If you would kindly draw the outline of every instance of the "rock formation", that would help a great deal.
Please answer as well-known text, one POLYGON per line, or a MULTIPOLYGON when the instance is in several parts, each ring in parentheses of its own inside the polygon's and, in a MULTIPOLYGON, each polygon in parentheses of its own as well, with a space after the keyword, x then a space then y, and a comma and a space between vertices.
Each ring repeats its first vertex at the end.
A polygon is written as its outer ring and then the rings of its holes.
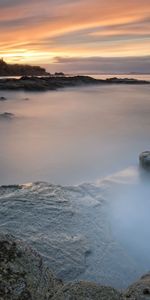
POLYGON ((14 118, 15 117, 14 114, 13 114, 9 112, 3 112, 5 113, 0 113, 0 119, 9 119, 10 120, 14 118))
POLYGON ((148 171, 150 171, 150 151, 145 151, 141 153, 139 157, 139 159, 141 167, 148 171))
POLYGON ((42 259, 38 253, 19 240, 8 234, 1 234, 0 235, 0 300, 72 300, 128 300, 126 299, 135 300, 145 300, 150 299, 150 273, 144 276, 138 281, 130 286, 126 291, 122 293, 111 287, 103 286, 94 283, 81 281, 79 282, 63 284, 60 280, 56 279, 49 269, 43 264, 42 259))
POLYGON ((150 82, 148 81, 132 79, 126 79, 112 78, 104 80, 100 79, 96 79, 89 76, 74 76, 70 77, 64 76, 57 76, 39 77, 31 76, 33 77, 24 76, 19 79, 12 78, 0 79, 0 90, 21 90, 36 91, 40 91, 55 90, 59 88, 72 87, 80 86, 85 85, 100 85, 127 84, 134 85, 145 84, 150 84, 150 82))
POLYGON ((124 294, 124 299, 137 300, 146 300, 150 299, 150 273, 147 274, 141 277, 142 278, 130 286, 124 294))
POLYGON ((0 299, 3 300, 43 300, 50 299, 58 288, 61 283, 55 279, 53 275, 48 269, 47 267, 43 265, 41 257, 34 251, 30 248, 26 246, 22 242, 17 240, 10 235, 6 235, 0 234, 0 299))
POLYGON ((18 64, 8 64, 2 59, 0 59, 0 76, 21 76, 25 75, 30 76, 45 76, 50 74, 48 73, 47 73, 45 69, 40 67, 41 66, 34 66, 18 64))
POLYGON ((102 300, 119 300, 123 299, 122 295, 116 290, 110 287, 107 287, 96 284, 94 283, 81 281, 79 282, 66 284, 56 293, 52 299, 55 300, 102 300))

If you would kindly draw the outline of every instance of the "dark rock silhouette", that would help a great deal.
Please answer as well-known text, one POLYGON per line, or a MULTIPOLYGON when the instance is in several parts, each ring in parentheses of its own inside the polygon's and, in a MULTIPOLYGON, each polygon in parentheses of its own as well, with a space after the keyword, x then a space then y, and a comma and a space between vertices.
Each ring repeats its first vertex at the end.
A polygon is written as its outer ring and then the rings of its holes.
POLYGON ((5 113, 0 113, 0 119, 9 119, 10 120, 14 118, 14 114, 13 114, 9 112, 3 112, 5 113))
POLYGON ((34 66, 19 64, 7 64, 2 58, 0 61, 0 76, 20 76, 24 75, 31 76, 44 76, 49 75, 51 74, 47 73, 45 69, 40 67, 41 66, 34 66))
POLYGON ((53 75, 58 76, 64 76, 66 75, 62 72, 55 72, 55 74, 53 75))
POLYGON ((0 101, 6 101, 8 99, 2 96, 0 97, 0 101))
POLYGON ((100 79, 96 79, 89 76, 72 76, 74 77, 57 76, 39 77, 33 76, 31 77, 27 76, 23 76, 19 79, 14 79, 9 78, 5 79, 0 79, 0 90, 19 90, 40 91, 55 90, 59 88, 72 87, 80 86, 85 85, 99 85, 126 84, 133 84, 137 85, 144 84, 150 84, 150 82, 148 81, 132 79, 126 79, 112 78, 104 80, 100 79))

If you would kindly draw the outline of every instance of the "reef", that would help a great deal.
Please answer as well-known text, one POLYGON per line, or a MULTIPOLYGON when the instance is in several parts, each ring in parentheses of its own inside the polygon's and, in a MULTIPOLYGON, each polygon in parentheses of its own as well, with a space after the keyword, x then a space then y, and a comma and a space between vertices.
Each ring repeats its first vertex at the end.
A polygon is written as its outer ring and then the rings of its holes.
POLYGON ((41 77, 33 76, 22 76, 22 77, 18 79, 12 78, 6 78, 0 79, 0 90, 20 90, 35 91, 39 91, 56 90, 60 88, 71 87, 81 86, 86 85, 103 85, 124 84, 133 85, 150 84, 150 81, 132 79, 124 78, 125 79, 115 78, 111 78, 103 80, 101 79, 96 79, 89 76, 71 76, 73 77, 65 76, 60 76, 56 75, 58 76, 45 76, 41 77))

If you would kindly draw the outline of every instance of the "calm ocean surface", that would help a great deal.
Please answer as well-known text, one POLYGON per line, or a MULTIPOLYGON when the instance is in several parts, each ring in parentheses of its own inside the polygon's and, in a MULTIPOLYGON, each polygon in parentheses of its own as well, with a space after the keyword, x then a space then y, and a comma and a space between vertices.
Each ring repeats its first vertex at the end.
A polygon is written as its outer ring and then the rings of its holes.
POLYGON ((77 279, 90 280, 120 288, 124 288, 139 277, 150 270, 150 243, 149 236, 150 220, 149 216, 150 206, 150 190, 149 177, 142 174, 138 167, 138 155, 142 151, 150 148, 150 86, 146 85, 110 85, 71 88, 41 93, 17 91, 0 91, 0 97, 6 97, 7 101, 0 101, 0 185, 9 185, 0 187, 0 230, 14 235, 31 245, 40 252, 43 258, 56 275, 66 281, 77 279), (2 114, 6 112, 13 113, 13 118, 2 114), (10 184, 18 184, 11 187, 10 184))
POLYGON ((1 140, 0 155, 0 184, 10 184, 41 180, 55 183, 66 184, 77 184, 84 181, 92 181, 110 174, 137 163, 138 155, 141 151, 149 148, 150 138, 150 102, 149 98, 150 86, 142 85, 127 86, 121 85, 111 86, 92 86, 79 88, 65 89, 52 92, 36 93, 17 91, 1 91, 0 95, 5 97, 9 100, 0 102, 0 113, 9 112, 14 114, 14 118, 10 120, 1 116, 0 121, 0 136, 1 140))

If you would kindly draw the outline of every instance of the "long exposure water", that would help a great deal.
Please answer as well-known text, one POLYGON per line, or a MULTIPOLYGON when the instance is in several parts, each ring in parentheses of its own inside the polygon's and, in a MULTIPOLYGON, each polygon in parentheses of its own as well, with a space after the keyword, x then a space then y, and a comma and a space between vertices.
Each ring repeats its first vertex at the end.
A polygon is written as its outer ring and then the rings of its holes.
POLYGON ((1 92, 0 95, 6 97, 8 101, 0 101, 0 113, 9 112, 14 114, 14 118, 0 117, 0 136, 1 140, 0 155, 0 184, 8 184, 38 181, 46 181, 54 183, 67 184, 76 184, 85 181, 93 181, 100 177, 104 177, 129 166, 137 163, 138 154, 143 150, 149 148, 150 135, 149 131, 150 125, 150 104, 149 97, 150 87, 145 85, 139 86, 114 86, 94 86, 61 90, 54 92, 36 93, 14 92, 1 92))
POLYGON ((138 155, 142 151, 150 148, 150 102, 149 97, 150 87, 146 85, 116 85, 112 86, 94 86, 66 89, 52 92, 36 93, 27 92, 3 91, 0 95, 8 99, 0 102, 0 185, 9 185, 0 188, 0 229, 13 234, 29 243, 39 251, 56 275, 65 280, 83 279, 96 281, 105 284, 109 284, 121 288, 125 287, 150 269, 150 251, 149 232, 150 220, 148 215, 149 209, 150 190, 149 177, 142 175, 138 167, 138 155), (14 115, 5 115, 5 111, 14 115), (31 184, 18 185, 30 182, 31 184))

